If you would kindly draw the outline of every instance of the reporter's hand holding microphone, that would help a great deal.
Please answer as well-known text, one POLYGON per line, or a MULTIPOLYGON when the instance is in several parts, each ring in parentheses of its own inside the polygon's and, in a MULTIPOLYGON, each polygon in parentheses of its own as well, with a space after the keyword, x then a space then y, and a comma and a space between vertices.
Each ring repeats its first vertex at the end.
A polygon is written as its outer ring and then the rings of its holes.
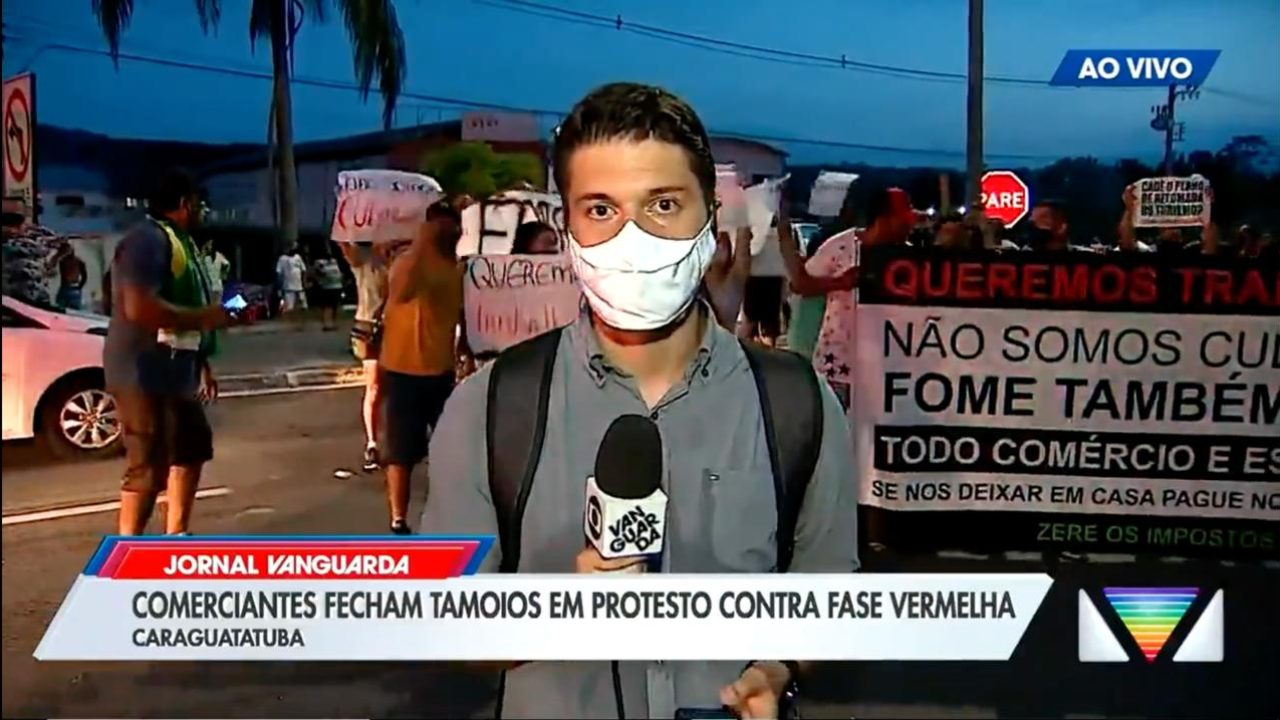
POLYGON ((640 415, 623 415, 614 420, 606 432, 598 451, 593 475, 587 479, 584 525, 585 546, 575 559, 575 571, 579 573, 641 573, 661 570, 661 559, 666 527, 667 496, 661 488, 663 469, 662 441, 657 426, 647 417, 640 415))
MULTIPOLYGON (((575 572, 580 573, 640 573, 661 571, 666 525, 667 495, 662 491, 663 453, 661 437, 657 427, 649 418, 641 415, 623 415, 614 420, 606 432, 598 451, 593 475, 587 479, 584 525, 585 546, 575 559, 575 572)), ((783 663, 755 662, 746 667, 736 681, 723 687, 717 700, 723 704, 718 708, 679 708, 678 718, 776 718, 786 702, 786 687, 794 679, 792 670, 783 663)))

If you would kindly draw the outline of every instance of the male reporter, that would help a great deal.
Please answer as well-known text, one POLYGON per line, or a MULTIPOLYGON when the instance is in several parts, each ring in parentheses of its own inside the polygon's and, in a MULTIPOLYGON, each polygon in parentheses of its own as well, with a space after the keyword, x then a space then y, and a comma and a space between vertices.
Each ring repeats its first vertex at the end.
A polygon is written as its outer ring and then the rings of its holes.
MULTIPOLYGON (((713 219, 715 168, 706 131, 689 105, 659 88, 617 83, 596 90, 579 103, 558 130, 554 155, 558 186, 563 194, 570 251, 586 301, 582 315, 560 335, 551 369, 544 439, 524 506, 517 571, 535 573, 599 572, 637 565, 640 557, 606 560, 586 542, 583 531, 587 484, 607 428, 622 415, 644 415, 657 426, 663 447, 662 489, 667 497, 660 571, 672 573, 769 573, 780 566, 777 501, 762 408, 747 352, 730 331, 718 325, 701 288, 716 271, 716 234, 713 219)), ((533 662, 507 672, 498 708, 502 717, 674 717, 679 709, 727 706, 743 717, 777 717, 779 701, 794 677, 795 664, 760 657, 761 662, 533 662)), ((489 478, 491 451, 484 441, 490 383, 500 359, 457 387, 430 442, 430 492, 421 527, 425 533, 498 535, 500 526, 489 478)), ((791 572, 848 572, 856 570, 856 487, 849 433, 842 409, 828 385, 816 383, 818 413, 822 419, 817 456, 792 537, 791 572)), ((500 568, 501 551, 486 558, 483 571, 500 568)))

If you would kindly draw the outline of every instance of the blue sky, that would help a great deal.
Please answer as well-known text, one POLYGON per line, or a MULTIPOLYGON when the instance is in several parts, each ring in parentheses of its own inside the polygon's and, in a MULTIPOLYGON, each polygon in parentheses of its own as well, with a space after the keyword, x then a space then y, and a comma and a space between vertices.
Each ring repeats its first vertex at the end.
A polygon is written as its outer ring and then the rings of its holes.
MULTIPOLYGON (((939 151, 916 155, 798 143, 783 144, 797 162, 856 160, 890 164, 962 163, 965 85, 766 61, 514 10, 497 0, 398 0, 396 4, 406 36, 409 63, 408 92, 481 103, 563 111, 594 85, 615 80, 639 80, 664 85, 689 99, 713 131, 939 151)), ((1280 0, 986 0, 986 74, 1048 79, 1068 48, 1203 48, 1223 50, 1199 100, 1181 106, 1188 148, 1218 148, 1234 134, 1261 134, 1280 144, 1280 0)), ((39 121, 120 136, 213 141, 265 141, 270 85, 264 80, 122 60, 118 71, 107 57, 59 49, 48 44, 105 49, 87 0, 4 0, 4 74, 33 69, 38 77, 39 121)), ((964 72, 966 59, 966 0, 685 0, 539 0, 551 5, 742 43, 868 62, 949 72, 964 72)), ((988 83, 986 104, 988 165, 1031 164, 1069 154, 1155 159, 1161 152, 1161 136, 1149 128, 1150 106, 1164 99, 1160 89, 1052 89, 988 83)), ((269 70, 269 55, 262 46, 252 55, 246 31, 249 0, 223 0, 223 19, 217 35, 203 36, 189 0, 136 0, 135 21, 121 44, 127 53, 240 70, 269 70)), ((362 104, 356 92, 296 85, 294 93, 296 138, 307 141, 379 129, 381 101, 362 104)), ((350 49, 338 17, 321 24, 308 23, 298 39, 297 76, 351 82, 350 49)), ((445 103, 408 98, 400 102, 398 126, 457 116, 445 103)))

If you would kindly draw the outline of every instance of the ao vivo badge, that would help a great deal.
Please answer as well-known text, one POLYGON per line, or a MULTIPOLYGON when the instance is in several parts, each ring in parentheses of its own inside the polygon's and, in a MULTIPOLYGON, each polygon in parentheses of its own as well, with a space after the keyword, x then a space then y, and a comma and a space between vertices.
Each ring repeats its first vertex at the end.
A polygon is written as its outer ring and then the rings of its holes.
POLYGON ((1094 50, 1074 49, 1067 51, 1049 83, 1054 86, 1166 87, 1171 84, 1194 86, 1203 85, 1222 50, 1094 50))

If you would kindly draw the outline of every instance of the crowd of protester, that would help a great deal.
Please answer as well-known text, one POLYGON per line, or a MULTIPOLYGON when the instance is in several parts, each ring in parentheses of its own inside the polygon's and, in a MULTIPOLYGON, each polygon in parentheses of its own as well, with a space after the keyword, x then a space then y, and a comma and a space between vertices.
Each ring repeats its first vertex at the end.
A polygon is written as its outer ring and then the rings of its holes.
MULTIPOLYGON (((948 252, 1170 252, 1274 258, 1279 248, 1271 235, 1246 224, 1235 229, 1230 242, 1221 240, 1222 230, 1211 220, 1196 228, 1138 228, 1133 221, 1134 191, 1127 189, 1114 245, 1072 235, 1069 209, 1055 200, 1039 201, 1014 231, 978 212, 924 213, 915 208, 908 193, 899 188, 851 189, 839 213, 803 242, 792 223, 787 199, 779 203, 774 232, 786 275, 766 284, 751 276, 751 229, 741 229, 732 241, 726 232, 715 233, 714 256, 702 281, 703 293, 717 323, 749 341, 784 348, 808 358, 847 409, 853 381, 853 324, 857 306, 858 260, 862 247, 900 244, 948 252)), ((365 373, 363 470, 385 472, 391 532, 410 533, 407 517, 412 471, 427 456, 428 438, 457 382, 496 354, 473 358, 466 341, 460 268, 455 248, 461 232, 460 211, 475 200, 462 195, 433 205, 417 238, 388 243, 328 243, 306 254, 297 244, 286 249, 277 261, 274 291, 279 313, 296 317, 312 304, 319 306, 324 330, 335 329, 346 277, 333 249, 335 244, 355 282, 356 309, 350 344, 365 373)), ((36 277, 57 270, 62 278, 56 297, 41 294, 37 301, 75 307, 77 284, 83 285, 83 270, 63 242, 50 255, 47 237, 29 237, 36 229, 15 227, 6 230, 6 288, 38 295, 43 286, 36 277)), ((516 228, 511 252, 523 254, 563 253, 566 243, 554 226, 534 220, 516 228)), ((218 308, 231 264, 208 243, 194 252, 211 308, 218 308)), ((149 224, 181 230, 164 212, 182 187, 161 187, 149 224)), ((138 274, 129 264, 139 242, 137 230, 125 239, 111 270, 138 274)), ((173 249, 154 240, 155 232, 147 232, 147 253, 161 253, 147 268, 172 255, 173 249)), ((208 365, 202 361, 182 370, 195 388, 208 365)), ((200 212, 183 214, 188 232, 195 232, 200 212)), ((185 182, 177 172, 165 182, 185 182)), ((122 521, 122 532, 137 525, 122 521)), ((228 315, 223 324, 240 321, 228 315)), ((119 289, 106 291, 119 299, 119 289)))
MULTIPOLYGON (((581 317, 523 347, 546 351, 541 402, 519 403, 521 389, 492 390, 508 352, 477 370, 464 329, 462 268, 456 253, 467 196, 441 200, 429 208, 417 236, 393 242, 339 244, 357 287, 351 349, 364 366, 364 468, 384 472, 390 532, 407 535, 413 469, 429 459, 429 490, 419 530, 433 534, 501 536, 483 569, 517 572, 635 572, 637 558, 605 559, 582 539, 582 488, 606 428, 623 413, 650 418, 668 445, 670 515, 662 572, 849 572, 859 568, 851 441, 845 415, 854 386, 854 332, 861 251, 876 246, 911 245, 947 252, 1173 252, 1256 257, 1276 255, 1274 238, 1245 225, 1226 243, 1212 221, 1199 228, 1150 231, 1133 226, 1133 191, 1128 191, 1114 246, 1073 236, 1069 208, 1052 201, 1039 201, 1017 233, 974 213, 921 214, 899 187, 850 192, 838 216, 802 245, 784 199, 779 205, 775 229, 786 282, 750 283, 752 230, 740 229, 735 238, 715 227, 715 166, 706 132, 689 105, 657 87, 615 83, 587 95, 558 129, 553 158, 565 208, 566 235, 541 222, 524 223, 514 232, 513 253, 568 253, 584 295, 581 317), (514 529, 497 491, 512 448, 490 446, 492 417, 533 407, 542 414, 536 454, 516 458, 523 481, 514 529), (780 478, 779 437, 812 453, 792 518, 780 478), (823 422, 776 437, 774 419, 789 406, 823 422), (761 374, 790 378, 793 394, 769 399, 761 374)), ((151 218, 124 238, 113 262, 113 308, 105 361, 108 385, 120 402, 127 458, 119 526, 122 535, 142 532, 160 491, 168 489, 168 533, 186 533, 195 487, 214 445, 201 403, 217 395, 208 357, 216 350, 217 329, 245 321, 221 302, 222 265, 191 241, 202 215, 197 188, 188 175, 176 172, 162 181, 150 201, 151 218)), ((642 663, 512 664, 500 700, 514 717, 630 715, 644 708, 660 717, 713 696, 745 717, 777 717, 802 666, 766 658, 750 664, 680 663, 678 668, 642 663)), ((344 275, 329 246, 307 259, 293 246, 280 256, 276 270, 280 304, 292 313, 307 307, 307 288, 317 288, 331 329, 344 275)))
MULTIPOLYGON (((780 301, 763 311, 781 317, 788 348, 835 369, 827 375, 839 390, 844 379, 841 342, 829 339, 844 336, 840 325, 852 317, 854 298, 851 291, 857 284, 857 250, 865 243, 900 244, 948 252, 1137 252, 1195 254, 1256 259, 1280 257, 1280 245, 1271 233, 1249 224, 1240 224, 1224 238, 1224 229, 1210 216, 1198 227, 1141 228, 1134 224, 1135 189, 1131 185, 1123 194, 1124 210, 1116 226, 1115 242, 1079 237, 1072 233, 1069 207, 1051 198, 1037 202, 1018 228, 1006 228, 999 220, 983 217, 981 212, 952 211, 940 214, 915 210, 906 192, 896 188, 849 192, 841 212, 802 245, 788 216, 788 202, 781 202, 778 214, 778 240, 789 282, 780 301)), ((761 338, 758 328, 765 325, 751 304, 746 304, 743 335, 773 345, 772 338, 761 338)))

